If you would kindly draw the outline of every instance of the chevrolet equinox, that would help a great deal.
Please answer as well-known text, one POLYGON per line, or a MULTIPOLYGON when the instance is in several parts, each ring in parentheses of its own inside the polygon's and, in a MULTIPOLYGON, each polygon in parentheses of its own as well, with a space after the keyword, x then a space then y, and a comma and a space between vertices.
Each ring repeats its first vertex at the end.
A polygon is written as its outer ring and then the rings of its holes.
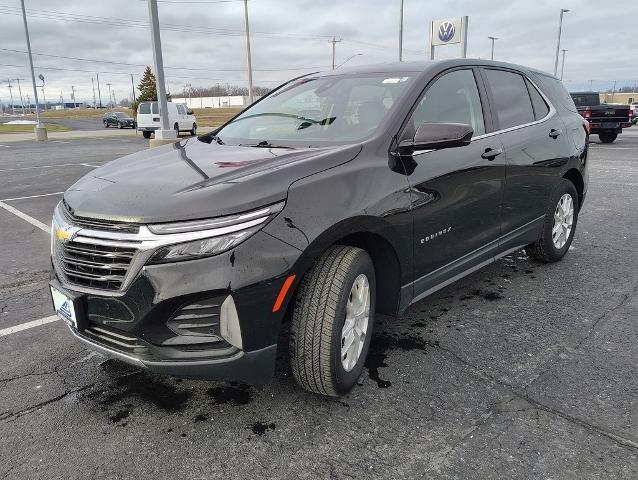
POLYGON ((529 256, 543 262, 558 262, 569 250, 587 188, 588 127, 557 78, 522 66, 479 60, 443 61, 370 66, 307 75, 285 83, 211 133, 130 155, 99 167, 69 188, 53 213, 51 250, 53 270, 50 284, 55 310, 66 320, 73 334, 92 348, 139 367, 169 375, 262 383, 272 378, 282 322, 291 321, 287 343, 294 378, 305 389, 328 396, 348 393, 362 373, 372 334, 375 312, 398 317, 413 303, 509 253, 524 248, 529 256))

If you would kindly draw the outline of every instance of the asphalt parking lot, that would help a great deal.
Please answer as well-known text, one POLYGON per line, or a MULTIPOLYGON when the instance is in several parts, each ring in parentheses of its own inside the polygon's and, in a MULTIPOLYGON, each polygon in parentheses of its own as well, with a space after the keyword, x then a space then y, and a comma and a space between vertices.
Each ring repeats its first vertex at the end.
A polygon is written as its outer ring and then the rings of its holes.
POLYGON ((589 191, 570 254, 559 264, 540 265, 519 251, 414 305, 403 318, 377 318, 370 356, 359 386, 341 399, 327 399, 300 390, 295 384, 282 353, 274 382, 261 388, 154 376, 88 351, 73 338, 61 321, 53 320, 47 284, 49 273, 49 237, 45 231, 62 192, 81 176, 109 160, 147 147, 140 137, 0 144, 0 413, 0 479, 51 478, 310 478, 314 479, 377 478, 454 478, 638 479, 638 254, 638 128, 631 128, 612 145, 591 145, 589 191), (39 326, 14 332, 12 328, 44 318, 39 326))

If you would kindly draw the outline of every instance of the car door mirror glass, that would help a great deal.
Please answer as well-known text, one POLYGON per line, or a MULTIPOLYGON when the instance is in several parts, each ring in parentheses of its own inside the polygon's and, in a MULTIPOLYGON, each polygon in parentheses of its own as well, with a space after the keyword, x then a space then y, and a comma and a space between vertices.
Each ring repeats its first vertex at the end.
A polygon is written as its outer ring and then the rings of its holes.
POLYGON ((417 130, 414 138, 402 141, 399 145, 399 153, 403 155, 409 155, 418 150, 425 150, 451 148, 469 145, 474 134, 473 129, 470 125, 454 123, 423 123, 417 130))
POLYGON ((187 109, 186 113, 188 114, 186 115, 193 115, 194 113, 192 109, 187 109))

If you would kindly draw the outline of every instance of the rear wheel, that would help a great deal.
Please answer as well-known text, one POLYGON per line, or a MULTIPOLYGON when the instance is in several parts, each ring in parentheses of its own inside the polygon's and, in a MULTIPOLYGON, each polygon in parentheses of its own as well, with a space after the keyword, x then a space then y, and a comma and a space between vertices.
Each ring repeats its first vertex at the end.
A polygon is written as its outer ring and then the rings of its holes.
POLYGON ((178 123, 175 123, 174 128, 174 129, 176 133, 177 137, 179 137, 179 134, 180 132, 178 123))
POLYGON ((117 122, 119 123, 117 125, 118 129, 123 129, 123 126, 121 122, 117 122))
POLYGON ((568 250, 572 242, 576 227, 579 207, 577 190, 570 180, 563 179, 553 194, 546 211, 544 224, 537 240, 525 248, 526 253, 531 257, 540 261, 548 263, 561 260, 568 250))
POLYGON ((614 133, 607 132, 605 133, 601 133, 599 134, 599 138, 602 143, 613 143, 617 138, 618 134, 614 132, 614 133))
POLYGON ((324 395, 335 396, 346 393, 353 387, 362 372, 369 347, 374 320, 376 289, 374 266, 368 254, 362 249, 346 246, 334 246, 318 259, 305 276, 300 286, 292 316, 290 343, 290 358, 292 370, 297 383, 307 390, 324 395))
POLYGON ((103 121, 103 124, 105 128, 108 128, 109 125, 108 125, 107 121, 103 121))
POLYGON ((151 137, 151 132, 149 131, 142 131, 142 134, 145 139, 150 139, 151 137))

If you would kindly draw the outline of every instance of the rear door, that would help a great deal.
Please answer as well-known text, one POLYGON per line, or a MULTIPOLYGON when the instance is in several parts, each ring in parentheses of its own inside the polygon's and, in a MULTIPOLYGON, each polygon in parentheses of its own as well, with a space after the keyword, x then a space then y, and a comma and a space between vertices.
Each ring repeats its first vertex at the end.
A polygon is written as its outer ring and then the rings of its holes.
POLYGON ((410 138, 421 124, 431 122, 471 124, 475 135, 469 146, 414 153, 407 163, 408 177, 411 187, 414 228, 415 296, 419 298, 441 283, 490 258, 500 233, 500 218, 502 191, 505 175, 505 160, 498 137, 489 135, 491 124, 487 101, 477 71, 468 67, 446 72, 433 81, 415 107, 400 139, 410 138))
POLYGON ((514 248, 535 239, 538 229, 542 225, 549 197, 560 180, 563 171, 573 151, 566 128, 557 111, 533 83, 521 73, 504 69, 484 68, 483 72, 494 112, 499 137, 504 147, 507 164, 503 200, 502 221, 503 247, 514 248))

